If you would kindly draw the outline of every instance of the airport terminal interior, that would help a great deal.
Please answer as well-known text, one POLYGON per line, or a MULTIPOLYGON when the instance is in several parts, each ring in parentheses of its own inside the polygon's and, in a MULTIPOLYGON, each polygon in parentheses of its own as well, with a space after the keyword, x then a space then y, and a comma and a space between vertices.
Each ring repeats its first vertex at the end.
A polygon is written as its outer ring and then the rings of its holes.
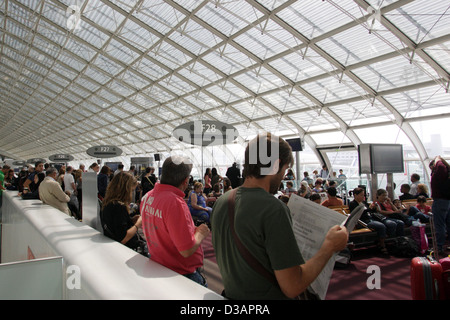
MULTIPOLYGON (((350 214, 349 204, 355 197, 354 188, 363 188, 369 202, 376 201, 377 190, 385 189, 390 199, 401 199, 404 210, 417 206, 417 197, 402 198, 408 188, 421 183, 427 206, 433 206, 430 162, 437 157, 450 161, 450 143, 448 127, 450 122, 450 1, 438 0, 0 0, 0 152, 6 186, 10 168, 17 184, 2 191, 0 276, 0 299, 223 299, 223 284, 211 235, 201 243, 205 261, 202 270, 209 288, 200 287, 192 281, 105 236, 98 216, 102 206, 97 177, 90 168, 93 164, 111 169, 105 184, 110 183, 114 172, 120 170, 133 172, 139 182, 132 205, 138 212, 147 168, 154 168, 155 181, 159 181, 164 160, 177 156, 188 158, 192 164, 191 179, 205 184, 205 171, 214 167, 220 177, 217 193, 206 194, 206 205, 211 207, 226 191, 227 170, 235 164, 242 176, 245 148, 252 139, 267 132, 285 139, 291 147, 294 162, 275 196, 293 211, 292 194, 308 201, 312 193, 320 194, 319 203, 331 198, 326 189, 334 189, 342 204, 331 207, 331 211, 344 218, 350 214), (40 162, 58 169, 71 167, 83 177, 76 208, 70 207, 70 217, 36 198, 24 199, 19 181, 23 173, 35 169, 40 162), (26 290, 19 285, 8 291, 12 281, 22 283, 26 274, 37 289, 26 290), (105 284, 106 275, 98 276, 98 269, 106 270, 109 277, 119 274, 127 275, 113 283, 105 284), (315 190, 317 180, 322 181, 322 190, 315 190)), ((321 300, 413 300, 410 266, 413 257, 395 250, 399 237, 387 236, 385 247, 377 243, 377 233, 361 220, 350 234, 346 252, 330 271, 321 300)), ((420 257, 436 252, 435 230, 428 217, 416 224, 406 220, 404 236, 418 243, 420 257), (426 249, 420 250, 424 235, 427 240, 426 249), (424 232, 417 238, 417 228, 424 232)), ((450 254, 448 238, 440 254, 450 254)), ((197 227, 203 221, 192 218, 197 227)))

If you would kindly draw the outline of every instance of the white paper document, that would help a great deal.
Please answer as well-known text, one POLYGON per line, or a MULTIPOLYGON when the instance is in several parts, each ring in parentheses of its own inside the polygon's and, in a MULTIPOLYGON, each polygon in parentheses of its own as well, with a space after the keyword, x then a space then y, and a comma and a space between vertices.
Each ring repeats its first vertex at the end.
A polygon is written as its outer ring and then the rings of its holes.
MULTIPOLYGON (((318 251, 322 245, 326 235, 330 228, 336 225, 342 225, 348 220, 346 216, 328 208, 320 205, 302 197, 295 195, 291 195, 288 205, 292 216, 294 234, 304 259, 306 261, 313 257, 318 251)), ((334 268, 335 260, 335 255, 329 261, 315 281, 310 285, 310 289, 319 296, 321 300, 325 299, 330 279, 334 268)), ((348 227, 350 233, 364 210, 358 208, 358 213, 352 214, 348 227)))

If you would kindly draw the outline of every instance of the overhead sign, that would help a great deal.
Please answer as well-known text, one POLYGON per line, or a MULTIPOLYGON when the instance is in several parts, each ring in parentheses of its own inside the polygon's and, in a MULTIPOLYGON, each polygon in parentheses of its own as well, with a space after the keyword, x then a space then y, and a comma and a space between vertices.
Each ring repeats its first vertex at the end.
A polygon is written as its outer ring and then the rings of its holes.
POLYGON ((208 120, 197 120, 199 121, 194 121, 183 124, 177 127, 173 131, 173 136, 180 141, 193 145, 206 146, 222 145, 231 143, 240 135, 234 126, 218 121, 208 120))
POLYGON ((33 159, 28 159, 26 162, 26 163, 31 164, 35 164, 37 162, 41 162, 45 163, 46 161, 45 159, 39 158, 31 158, 33 159))
POLYGON ((74 157, 72 155, 66 154, 55 154, 50 156, 49 155, 49 160, 53 162, 66 162, 74 160, 74 157))
POLYGON ((14 161, 13 160, 12 165, 17 166, 22 166, 26 165, 26 161, 20 160, 16 161, 14 161))
POLYGON ((119 148, 115 146, 111 145, 101 145, 99 146, 95 146, 90 148, 85 152, 89 155, 93 157, 102 158, 110 158, 114 157, 119 156, 122 154, 122 150, 119 148))

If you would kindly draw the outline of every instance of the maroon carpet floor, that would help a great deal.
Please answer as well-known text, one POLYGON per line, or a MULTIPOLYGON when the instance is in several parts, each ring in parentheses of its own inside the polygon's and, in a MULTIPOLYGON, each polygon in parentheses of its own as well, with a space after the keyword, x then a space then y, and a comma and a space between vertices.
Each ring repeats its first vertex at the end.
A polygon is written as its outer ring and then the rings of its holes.
MULTIPOLYGON (((378 252, 376 248, 367 248, 353 251, 353 258, 349 266, 344 269, 335 269, 332 275, 327 293, 326 300, 411 300, 410 281, 410 258, 400 258, 389 255, 383 255, 378 252), (368 289, 367 282, 370 276, 374 276, 372 272, 368 272, 368 268, 373 265, 379 267, 380 275, 380 289, 368 289)), ((223 289, 220 273, 216 263, 215 253, 212 246, 211 237, 207 237, 202 244, 204 250, 205 260, 204 269, 210 289, 220 294, 223 289)))
POLYGON ((374 248, 355 250, 353 258, 349 266, 344 269, 335 269, 332 275, 329 286, 326 299, 329 300, 411 300, 410 277, 410 258, 400 258, 389 255, 382 255, 374 248), (368 270, 369 266, 377 266, 379 269, 379 279, 380 289, 374 288, 370 289, 366 283, 373 284, 374 271, 368 270))

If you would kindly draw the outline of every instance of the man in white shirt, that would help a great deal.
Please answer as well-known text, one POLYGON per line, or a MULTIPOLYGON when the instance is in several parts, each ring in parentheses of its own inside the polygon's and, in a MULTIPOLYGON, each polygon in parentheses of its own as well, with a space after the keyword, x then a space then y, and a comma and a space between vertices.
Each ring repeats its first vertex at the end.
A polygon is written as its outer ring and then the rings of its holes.
POLYGON ((73 168, 72 166, 68 166, 66 169, 66 171, 64 177, 64 184, 65 190, 67 193, 67 191, 71 193, 69 194, 73 194, 75 192, 76 188, 76 187, 73 174, 72 175, 73 168))
POLYGON ((410 178, 410 179, 412 183, 410 186, 411 188, 409 193, 414 196, 416 196, 418 193, 417 187, 420 182, 420 175, 416 174, 418 173, 413 173, 410 178))

